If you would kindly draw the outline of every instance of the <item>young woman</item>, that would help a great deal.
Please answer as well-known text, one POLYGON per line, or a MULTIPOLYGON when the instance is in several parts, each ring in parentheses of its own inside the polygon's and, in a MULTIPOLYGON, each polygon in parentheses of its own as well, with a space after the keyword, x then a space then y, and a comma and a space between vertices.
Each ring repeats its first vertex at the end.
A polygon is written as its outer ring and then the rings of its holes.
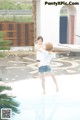
POLYGON ((37 40, 37 44, 35 45, 36 57, 37 62, 39 62, 41 57, 41 51, 40 53, 39 49, 43 48, 43 37, 42 36, 38 36, 37 40))
POLYGON ((50 64, 51 61, 54 57, 55 59, 55 53, 53 51, 53 47, 52 43, 49 43, 49 42, 45 44, 45 49, 40 49, 39 47, 38 51, 41 52, 41 56, 39 64, 39 68, 38 68, 40 76, 40 78, 42 82, 43 94, 45 94, 45 73, 46 73, 51 76, 56 86, 56 91, 58 91, 58 87, 56 79, 51 69, 50 64))

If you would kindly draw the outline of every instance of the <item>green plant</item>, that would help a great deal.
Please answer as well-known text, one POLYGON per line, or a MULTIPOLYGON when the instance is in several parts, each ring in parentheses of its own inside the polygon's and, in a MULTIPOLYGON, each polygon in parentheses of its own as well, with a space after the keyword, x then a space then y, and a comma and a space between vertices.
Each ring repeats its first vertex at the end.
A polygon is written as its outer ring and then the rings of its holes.
POLYGON ((18 2, 15 0, 0 0, 0 10, 5 10, 6 12, 4 14, 0 15, 0 21, 8 21, 21 22, 29 22, 33 21, 32 17, 33 17, 32 13, 29 18, 29 15, 25 14, 26 18, 27 19, 23 19, 24 17, 23 13, 20 18, 20 16, 15 14, 15 12, 12 13, 14 14, 9 15, 11 14, 8 14, 7 10, 17 10, 15 11, 20 10, 25 10, 23 11, 27 10, 32 11, 32 6, 33 6, 32 2, 28 2, 30 1, 26 2, 26 5, 25 2, 18 2))
MULTIPOLYGON (((4 40, 4 32, 0 32, 0 50, 9 50, 11 46, 12 42, 11 40, 4 40)), ((2 52, 0 52, 0 57, 5 57, 5 52, 0 51, 2 52)))
MULTIPOLYGON (((1 109, 4 108, 10 108, 12 111, 12 115, 19 114, 20 112, 18 108, 19 106, 19 102, 16 101, 14 96, 9 95, 8 92, 8 91, 12 90, 12 88, 11 87, 4 84, 5 85, 0 85, 0 113, 1 113, 1 109), (6 90, 7 92, 5 92, 6 90)), ((0 115, 0 120, 1 120, 1 114, 0 115)))
POLYGON ((10 40, 4 40, 4 32, 0 32, 0 50, 9 50, 10 48, 11 43, 12 45, 12 41, 10 40))
POLYGON ((19 3, 15 0, 16 1, 12 0, 0 0, 0 10, 26 10, 27 9, 31 10, 32 8, 32 3, 27 2, 27 4, 26 4, 22 2, 19 3), (5 4, 4 5, 4 3, 5 3, 5 4))
POLYGON ((0 40, 0 45, 3 46, 7 46, 12 44, 12 41, 8 40, 0 40))

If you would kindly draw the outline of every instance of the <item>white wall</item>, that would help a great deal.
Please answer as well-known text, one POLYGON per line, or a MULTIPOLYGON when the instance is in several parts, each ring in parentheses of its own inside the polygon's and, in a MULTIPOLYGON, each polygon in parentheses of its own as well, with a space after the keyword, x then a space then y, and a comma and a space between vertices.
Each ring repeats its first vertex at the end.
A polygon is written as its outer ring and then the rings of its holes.
MULTIPOLYGON (((37 5, 36 14, 37 12, 37 36, 40 35, 42 35, 44 39, 45 43, 46 41, 50 41, 54 43, 55 44, 59 43, 59 20, 60 10, 62 7, 62 5, 56 5, 58 6, 52 5, 45 5, 45 1, 51 2, 55 2, 53 1, 55 0, 38 0, 37 5)), ((80 3, 79 5, 75 5, 77 11, 77 15, 76 19, 75 23, 76 21, 75 28, 75 34, 76 34, 80 35, 80 3)), ((79 44, 80 41, 79 40, 80 38, 76 37, 75 38, 75 43, 76 45, 78 41, 79 44)), ((57 2, 58 1, 59 3, 59 0, 58 0, 54 1, 57 2)), ((71 0, 66 0, 67 2, 71 0)), ((78 3, 79 0, 77 0, 78 3)))
MULTIPOLYGON (((80 36, 80 5, 78 6, 76 6, 76 8, 77 12, 75 22, 76 20, 75 27, 75 34, 80 36)), ((80 44, 80 37, 75 36, 75 44, 80 44)))
POLYGON ((42 8, 41 11, 41 30, 42 36, 43 36, 45 41, 52 41, 53 43, 57 43, 59 40, 59 8, 55 9, 57 8, 50 5, 45 5, 43 1, 41 7, 42 8))

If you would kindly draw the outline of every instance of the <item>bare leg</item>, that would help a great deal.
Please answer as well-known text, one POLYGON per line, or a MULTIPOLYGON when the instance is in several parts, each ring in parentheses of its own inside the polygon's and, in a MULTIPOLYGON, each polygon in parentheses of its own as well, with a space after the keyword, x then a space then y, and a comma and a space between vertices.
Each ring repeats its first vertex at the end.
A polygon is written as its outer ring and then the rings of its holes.
POLYGON ((52 78, 56 86, 56 91, 60 91, 58 89, 58 87, 57 81, 53 73, 51 71, 50 73, 52 78))
POLYGON ((45 78, 44 73, 40 73, 41 85, 42 83, 43 94, 45 94, 45 78))

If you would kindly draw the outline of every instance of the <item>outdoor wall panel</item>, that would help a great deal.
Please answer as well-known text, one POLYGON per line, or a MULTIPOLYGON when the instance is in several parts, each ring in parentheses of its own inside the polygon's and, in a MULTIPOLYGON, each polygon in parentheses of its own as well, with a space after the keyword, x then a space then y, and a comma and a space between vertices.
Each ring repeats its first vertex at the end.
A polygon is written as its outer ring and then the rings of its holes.
POLYGON ((30 43, 29 42, 28 36, 29 38, 28 33, 28 24, 25 24, 25 44, 26 46, 30 43))
POLYGON ((0 22, 0 31, 3 31, 5 33, 4 40, 12 40, 13 44, 13 46, 33 46, 34 44, 34 24, 32 23, 24 23, 10 22, 0 22))

